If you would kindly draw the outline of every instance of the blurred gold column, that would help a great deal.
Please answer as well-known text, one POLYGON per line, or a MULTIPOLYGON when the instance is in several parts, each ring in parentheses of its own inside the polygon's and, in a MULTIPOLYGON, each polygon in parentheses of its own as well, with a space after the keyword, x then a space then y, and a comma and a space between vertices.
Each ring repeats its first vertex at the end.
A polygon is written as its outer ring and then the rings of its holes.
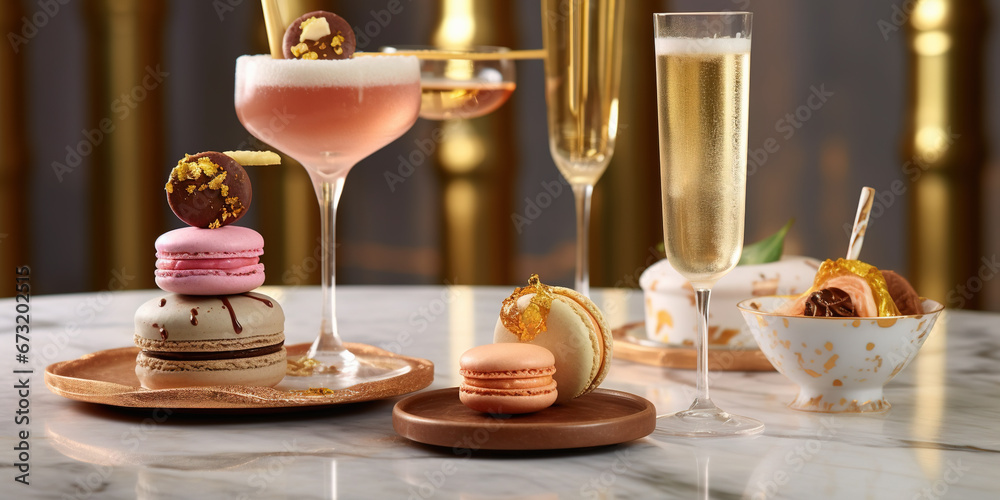
MULTIPOLYGON (((0 49, 0 81, 0 168, 0 271, 6 276, 14 276, 13 269, 17 266, 31 263, 26 260, 30 243, 28 229, 30 212, 27 205, 29 201, 27 127, 24 62, 26 45, 18 45, 17 54, 11 46, 0 49)), ((5 2, 0 9, 0 32, 20 34, 24 12, 21 2, 5 2)), ((0 296, 13 296, 14 287, 10 286, 0 291, 0 296)))
POLYGON ((590 240, 591 256, 591 285, 599 287, 637 287, 639 274, 656 258, 651 250, 663 240, 660 193, 655 76, 655 57, 653 47, 652 12, 664 12, 663 1, 647 0, 629 0, 625 7, 621 91, 619 106, 619 130, 614 154, 608 168, 595 187, 592 211, 590 240))
MULTIPOLYGON (((442 278, 450 283, 473 284, 505 284, 521 281, 512 276, 513 228, 511 220, 513 188, 517 170, 513 148, 514 141, 513 102, 517 95, 516 90, 510 101, 489 115, 471 120, 449 120, 434 124, 443 128, 445 139, 439 146, 436 155, 442 189, 442 223, 443 249, 442 278)), ((511 6, 505 1, 439 0, 440 18, 432 40, 433 45, 456 48, 484 45, 510 46, 515 40, 511 6)))
POLYGON ((909 69, 908 118, 903 148, 904 172, 911 182, 909 226, 910 272, 912 284, 922 295, 944 302, 949 306, 978 307, 980 290, 966 290, 980 267, 981 247, 980 183, 985 156, 983 121, 984 44, 986 39, 986 9, 983 0, 917 0, 910 14, 906 28, 909 69))
POLYGON ((107 289, 112 278, 120 274, 128 288, 153 288, 154 251, 153 244, 159 233, 164 198, 155 194, 162 193, 165 178, 161 175, 165 152, 164 102, 170 78, 185 78, 168 70, 163 57, 163 29, 166 10, 163 0, 95 0, 83 4, 87 23, 90 76, 89 88, 91 106, 87 128, 101 130, 98 140, 92 140, 93 154, 83 164, 88 165, 91 199, 91 280, 93 289, 107 289))

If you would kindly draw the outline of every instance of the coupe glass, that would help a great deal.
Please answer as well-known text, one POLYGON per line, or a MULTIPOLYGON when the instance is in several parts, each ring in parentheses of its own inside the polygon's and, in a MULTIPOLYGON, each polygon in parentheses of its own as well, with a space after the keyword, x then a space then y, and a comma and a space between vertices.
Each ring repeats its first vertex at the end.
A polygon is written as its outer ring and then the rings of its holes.
POLYGON ((505 103, 516 88, 514 60, 504 56, 511 51, 506 47, 490 46, 477 46, 467 49, 447 49, 429 46, 395 46, 382 48, 382 52, 412 54, 420 59, 422 97, 419 117, 434 120, 473 118, 489 114, 505 103))
POLYGON ((754 434, 763 431, 763 424, 756 420, 727 413, 716 406, 710 399, 707 372, 707 336, 711 287, 735 266, 740 258, 744 233, 751 13, 728 12, 724 13, 654 14, 654 25, 663 220, 666 255, 671 265, 687 279, 695 290, 699 332, 697 339, 697 396, 689 409, 659 419, 657 433, 688 436, 725 436, 754 434))
POLYGON ((311 375, 285 378, 283 386, 341 388, 394 375, 397 368, 381 359, 369 360, 360 358, 345 348, 338 332, 336 315, 334 234, 337 208, 347 174, 355 164, 399 137, 416 122, 420 105, 420 62, 414 57, 368 57, 343 60, 315 60, 273 59, 267 55, 239 56, 236 65, 235 108, 240 121, 250 133, 300 162, 309 174, 319 202, 321 215, 322 279, 323 298, 320 331, 307 354, 304 366, 311 369, 311 375))
POLYGON ((575 289, 585 295, 589 295, 588 237, 591 199, 594 186, 606 169, 613 154, 617 130, 624 0, 544 0, 542 7, 543 39, 545 49, 546 96, 550 150, 556 165, 573 190, 576 205, 577 229, 575 289))

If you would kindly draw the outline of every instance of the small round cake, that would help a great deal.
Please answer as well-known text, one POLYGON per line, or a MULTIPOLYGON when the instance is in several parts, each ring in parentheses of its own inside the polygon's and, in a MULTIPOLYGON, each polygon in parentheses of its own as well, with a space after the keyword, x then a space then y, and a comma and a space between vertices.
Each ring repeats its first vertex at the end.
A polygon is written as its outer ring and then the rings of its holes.
POLYGON ((465 352, 460 359, 460 374, 465 378, 459 389, 460 400, 468 407, 477 411, 498 414, 520 414, 538 411, 551 406, 557 398, 557 385, 552 376, 556 372, 554 356, 547 349, 529 344, 490 344, 473 348, 465 352))
POLYGON ((260 293, 249 292, 244 294, 213 297, 167 294, 144 303, 136 312, 134 341, 142 350, 136 360, 136 373, 142 386, 149 389, 160 389, 195 386, 247 385, 252 386, 274 386, 283 378, 286 370, 286 351, 284 347, 284 314, 278 302, 260 293))

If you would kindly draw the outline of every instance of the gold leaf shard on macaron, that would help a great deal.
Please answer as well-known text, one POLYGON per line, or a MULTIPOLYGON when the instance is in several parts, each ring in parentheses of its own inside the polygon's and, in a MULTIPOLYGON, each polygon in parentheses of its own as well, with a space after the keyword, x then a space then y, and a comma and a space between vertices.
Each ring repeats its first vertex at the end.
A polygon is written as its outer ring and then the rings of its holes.
POLYGON ((508 330, 516 335, 523 342, 528 342, 532 340, 540 333, 546 331, 547 327, 546 322, 554 298, 549 287, 541 283, 538 274, 532 274, 528 281, 528 286, 518 288, 506 299, 502 303, 501 313, 500 317, 503 324, 508 330), (519 298, 528 294, 534 294, 524 311, 520 311, 517 304, 519 298))

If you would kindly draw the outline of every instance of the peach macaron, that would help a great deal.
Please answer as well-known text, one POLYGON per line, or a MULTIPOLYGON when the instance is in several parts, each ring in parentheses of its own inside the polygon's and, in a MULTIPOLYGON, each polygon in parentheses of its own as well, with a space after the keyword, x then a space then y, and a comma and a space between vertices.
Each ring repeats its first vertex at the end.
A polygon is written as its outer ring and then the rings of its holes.
POLYGON ((545 348, 529 344, 506 343, 482 345, 466 351, 460 358, 460 374, 465 378, 459 389, 460 400, 468 407, 477 411, 498 414, 519 414, 535 412, 551 406, 557 398, 557 385, 552 376, 556 371, 554 355, 545 348))

